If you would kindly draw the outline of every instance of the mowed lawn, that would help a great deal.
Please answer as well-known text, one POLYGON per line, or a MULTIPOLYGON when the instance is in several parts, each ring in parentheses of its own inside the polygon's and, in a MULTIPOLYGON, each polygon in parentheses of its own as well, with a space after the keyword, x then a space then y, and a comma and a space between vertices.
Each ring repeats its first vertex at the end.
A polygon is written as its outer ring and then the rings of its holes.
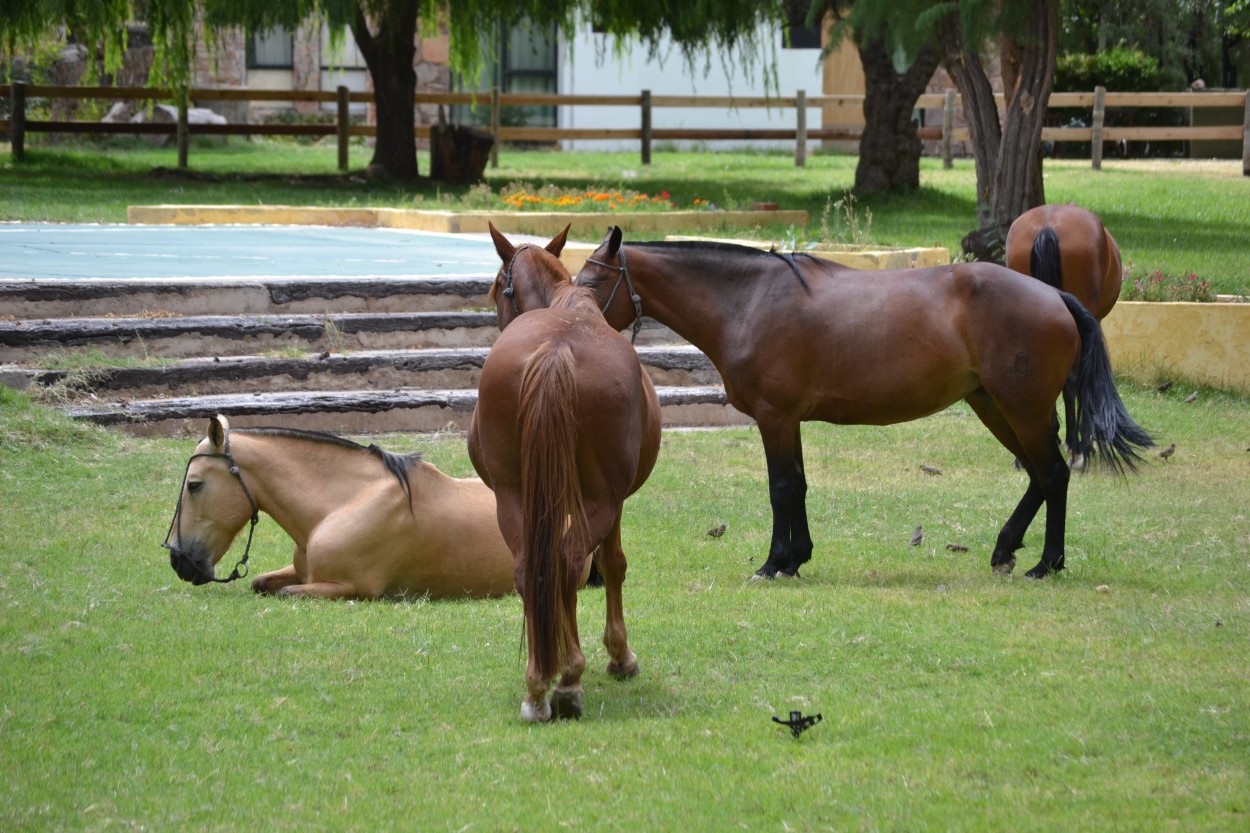
MULTIPOLYGON (((943 246, 958 255, 962 237, 976 226, 977 193, 972 160, 959 160, 947 171, 938 159, 922 159, 920 189, 886 197, 846 199, 855 177, 856 156, 832 153, 815 153, 801 169, 787 152, 700 152, 659 148, 645 167, 636 152, 555 152, 502 148, 498 168, 486 168, 486 185, 449 187, 425 180, 409 183, 369 180, 362 171, 371 158, 368 147, 352 147, 350 175, 338 175, 334 144, 310 146, 271 141, 195 142, 189 155, 191 174, 177 173, 175 150, 112 142, 77 147, 32 147, 24 164, 7 163, 0 170, 0 221, 125 222, 127 206, 151 204, 243 204, 394 207, 428 209, 507 208, 498 195, 509 186, 666 194, 676 207, 749 208, 758 201, 810 212, 808 225, 726 226, 718 235, 773 241, 785 250, 828 239, 898 246, 943 246)), ((1115 236, 1133 275, 1199 276, 1220 293, 1250 295, 1250 180, 1241 175, 1240 160, 1106 160, 1100 172, 1091 171, 1089 160, 1047 159, 1044 164, 1046 199, 1051 202, 1076 202, 1099 214, 1115 236)), ((420 170, 429 171, 427 155, 420 154, 420 170)))
MULTIPOLYGON (((1245 398, 1177 385, 1166 393, 1124 385, 1129 411, 1176 452, 1168 461, 1150 455, 1135 478, 1095 472, 1072 479, 1066 573, 1038 582, 1021 577, 1040 551, 1040 528, 1030 535, 1014 577, 992 576, 987 563, 996 532, 1024 489, 1024 476, 965 407, 890 428, 808 425, 804 433, 816 554, 798 581, 749 582, 766 552, 771 525, 758 432, 748 429, 666 433, 656 474, 626 508, 626 617, 643 673, 622 684, 604 673, 602 590, 580 593, 581 630, 589 657, 584 720, 537 727, 520 722, 524 654, 519 600, 329 603, 257 597, 243 584, 194 587, 177 580, 161 547, 192 440, 141 440, 74 425, 11 394, 0 393, 0 761, 0 830, 733 830, 1247 830, 1250 819, 1250 414, 1245 398), (793 710, 824 717, 797 740, 770 719, 793 710)), ((380 437, 391 451, 418 450, 450 474, 471 473, 460 435, 380 437)), ((257 531, 251 559, 257 572, 288 564, 291 544, 267 517, 257 531)))

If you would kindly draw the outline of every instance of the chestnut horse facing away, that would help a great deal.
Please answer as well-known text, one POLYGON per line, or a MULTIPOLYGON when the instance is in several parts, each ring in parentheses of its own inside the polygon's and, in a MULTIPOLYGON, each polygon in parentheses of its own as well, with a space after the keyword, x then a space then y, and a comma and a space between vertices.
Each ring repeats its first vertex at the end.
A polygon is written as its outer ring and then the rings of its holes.
POLYGON ((1119 296, 1122 279, 1122 262, 1118 245, 1097 216, 1083 208, 1070 204, 1055 204, 1036 207, 1022 214, 1011 224, 1006 239, 1006 266, 1014 271, 1034 277, 1058 289, 1071 293, 1100 321, 1112 310, 1119 296))
MULTIPOLYGON (((1038 279, 1049 285, 1072 294, 1100 321, 1111 311, 1119 297, 1122 280, 1122 261, 1118 245, 1098 216, 1081 207, 1070 204, 1041 205, 1022 214, 1012 224, 1006 237, 1006 266, 1012 270, 1038 279)), ((1066 388, 1063 393, 1067 444, 1073 449, 1074 402, 1071 393, 1066 388)), ((1078 468, 1083 465, 1083 458, 1074 455, 1073 464, 1078 468)))
POLYGON ((725 244, 672 242, 622 245, 620 228, 612 228, 578 274, 578 284, 593 291, 611 325, 622 330, 643 313, 666 325, 705 352, 721 374, 730 403, 756 420, 765 448, 774 524, 770 551, 757 576, 794 575, 811 556, 800 426, 803 421, 883 425, 913 420, 941 410, 962 398, 1007 449, 1022 461, 1030 481, 1024 495, 999 534, 990 561, 995 572, 1011 572, 1028 526, 1044 503, 1047 509, 1042 559, 1027 575, 1039 578, 1063 568, 1068 472, 1052 422, 1054 404, 1071 373, 1077 402, 1077 449, 1098 454, 1115 467, 1133 466, 1139 448, 1153 444, 1149 435, 1134 423, 1117 394, 1099 324, 1074 297, 994 264, 970 263, 923 269, 860 271, 805 255, 785 255, 725 244))
POLYGON ((194 584, 228 581, 245 571, 247 554, 229 579, 216 578, 214 568, 250 517, 253 527, 260 511, 270 515, 295 542, 292 565, 257 577, 251 586, 259 593, 336 598, 503 596, 513 591, 512 557, 496 526, 494 494, 479 479, 452 479, 416 455, 398 455, 332 435, 278 428, 230 428, 225 416, 210 419, 207 436, 199 442, 188 464, 178 504, 165 544, 177 575, 194 584))
POLYGON ((575 578, 583 573, 592 551, 606 587, 606 622, 603 640, 609 656, 608 673, 621 679, 638 674, 638 662, 627 641, 621 597, 627 562, 620 542, 624 499, 641 487, 654 467, 660 442, 660 408, 654 388, 630 343, 606 323, 590 292, 573 286, 568 272, 558 259, 568 229, 543 247, 512 244, 491 225, 496 248, 503 264, 489 295, 497 308, 501 333, 482 367, 478 398, 469 433, 469 453, 476 469, 496 493, 499 527, 515 558, 515 582, 523 601, 529 652, 521 717, 534 722, 582 715, 582 678, 585 662, 577 631, 575 578), (549 701, 550 684, 559 675, 558 682, 549 701))

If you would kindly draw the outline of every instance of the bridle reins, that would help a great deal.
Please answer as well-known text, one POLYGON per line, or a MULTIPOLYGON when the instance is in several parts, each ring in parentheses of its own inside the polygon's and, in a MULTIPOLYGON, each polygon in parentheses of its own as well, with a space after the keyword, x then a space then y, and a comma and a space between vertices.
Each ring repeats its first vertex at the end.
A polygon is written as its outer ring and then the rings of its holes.
POLYGON ((249 575, 248 561, 255 527, 259 520, 259 512, 257 502, 243 478, 230 450, 230 437, 228 429, 225 433, 222 452, 202 452, 191 455, 185 471, 174 515, 162 547, 170 551, 171 563, 178 560, 191 564, 199 574, 203 581, 194 583, 228 583, 249 575), (214 573, 204 571, 197 562, 175 551, 170 542, 170 537, 177 528, 179 542, 181 542, 181 521, 182 497, 185 491, 190 466, 197 458, 219 458, 227 461, 229 473, 237 479, 252 508, 245 553, 227 578, 217 578, 214 573))
POLYGON ((631 343, 635 343, 638 334, 642 326, 642 318, 641 299, 634 287, 628 271, 626 255, 626 250, 622 247, 618 249, 620 262, 619 266, 610 264, 593 258, 587 258, 586 262, 603 268, 618 271, 618 278, 614 284, 607 300, 601 308, 605 313, 609 309, 622 282, 625 283, 629 296, 634 308, 635 318, 631 326, 631 343))

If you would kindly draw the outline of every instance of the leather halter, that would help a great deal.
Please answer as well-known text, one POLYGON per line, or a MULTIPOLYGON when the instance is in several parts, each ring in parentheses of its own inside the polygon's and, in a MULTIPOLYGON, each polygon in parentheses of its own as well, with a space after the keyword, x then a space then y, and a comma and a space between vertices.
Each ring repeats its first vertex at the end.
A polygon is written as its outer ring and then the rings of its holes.
POLYGON ((511 303, 515 313, 519 316, 521 312, 515 300, 512 271, 513 264, 519 254, 530 247, 529 244, 523 244, 515 249, 512 256, 501 271, 502 276, 504 279, 504 286, 502 293, 511 303))
POLYGON ((230 437, 228 429, 225 434, 222 452, 206 452, 193 454, 188 461, 174 515, 162 547, 170 551, 171 567, 178 561, 191 564, 196 570, 201 581, 191 580, 195 584, 214 582, 219 583, 228 583, 248 575, 248 561, 255 527, 260 519, 257 503, 242 476, 239 468, 230 451, 230 437), (227 578, 217 578, 214 573, 204 571, 197 562, 180 553, 176 553, 169 539, 177 527, 178 541, 182 542, 181 523, 182 495, 185 491, 190 464, 197 458, 218 458, 227 460, 229 473, 235 476, 248 500, 252 510, 245 553, 227 578))
POLYGON ((616 266, 593 258, 587 258, 587 262, 608 269, 618 271, 618 277, 606 301, 601 308, 604 313, 609 309, 623 280, 626 285, 629 296, 634 306, 635 318, 631 326, 631 343, 635 343, 642 324, 642 317, 641 300, 634 287, 628 271, 625 248, 621 247, 619 251, 620 266, 616 266))

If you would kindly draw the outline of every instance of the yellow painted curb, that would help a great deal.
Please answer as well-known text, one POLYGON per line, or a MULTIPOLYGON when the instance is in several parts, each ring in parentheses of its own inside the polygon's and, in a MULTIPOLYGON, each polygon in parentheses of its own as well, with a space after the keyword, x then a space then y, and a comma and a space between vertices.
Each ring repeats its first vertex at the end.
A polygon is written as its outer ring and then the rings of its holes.
POLYGON ((573 234, 600 237, 610 225, 619 225, 627 235, 661 233, 673 228, 714 230, 753 225, 776 224, 806 226, 810 219, 807 211, 685 211, 642 213, 521 212, 425 210, 384 208, 326 208, 287 206, 238 206, 151 205, 127 207, 128 222, 135 224, 252 224, 356 226, 394 228, 449 233, 485 233, 492 222, 505 233, 553 236, 569 225, 573 234))
POLYGON ((1250 394, 1250 303, 1140 302, 1119 301, 1102 323, 1115 372, 1148 384, 1179 379, 1250 394))
MULTIPOLYGON (((851 268, 877 270, 916 268, 946 265, 951 262, 949 251, 943 247, 898 247, 858 248, 848 245, 833 245, 821 244, 809 249, 803 249, 804 253, 832 261, 851 268)), ((786 251, 785 247, 778 243, 736 239, 724 239, 713 242, 731 243, 765 250, 776 247, 778 251, 786 251)), ((710 240, 702 237, 670 235, 668 240, 710 240)))

